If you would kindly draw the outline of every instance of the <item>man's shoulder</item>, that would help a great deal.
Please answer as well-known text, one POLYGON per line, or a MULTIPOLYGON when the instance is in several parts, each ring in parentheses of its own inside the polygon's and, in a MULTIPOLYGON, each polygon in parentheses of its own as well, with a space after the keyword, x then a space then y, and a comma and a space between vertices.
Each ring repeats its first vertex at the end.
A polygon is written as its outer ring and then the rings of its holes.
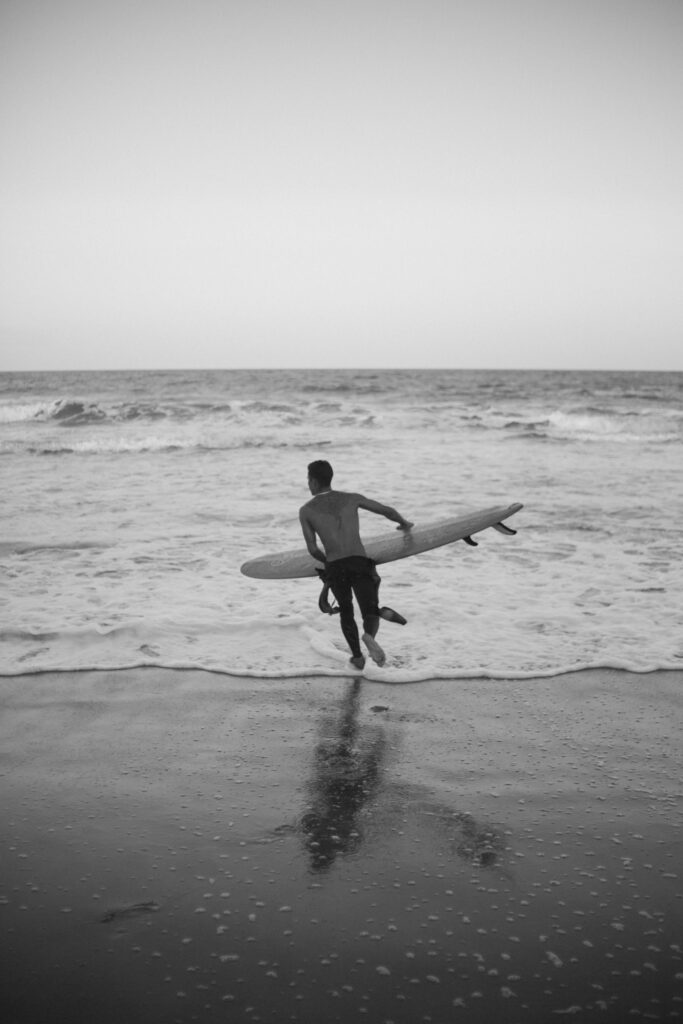
MULTIPOLYGON (((312 510, 320 506, 320 499, 321 495, 315 495, 312 497, 300 507, 299 514, 302 515, 307 512, 312 510)), ((339 493, 338 491, 333 493, 339 493)))
POLYGON ((321 494, 315 495, 300 507, 299 514, 302 515, 310 511, 332 505, 338 507, 351 504, 357 504, 359 501, 364 500, 362 495, 354 492, 348 492, 335 489, 321 494))
POLYGON ((330 492, 330 504, 335 506, 337 508, 357 505, 359 501, 363 500, 362 495, 355 492, 350 492, 335 490, 330 492))

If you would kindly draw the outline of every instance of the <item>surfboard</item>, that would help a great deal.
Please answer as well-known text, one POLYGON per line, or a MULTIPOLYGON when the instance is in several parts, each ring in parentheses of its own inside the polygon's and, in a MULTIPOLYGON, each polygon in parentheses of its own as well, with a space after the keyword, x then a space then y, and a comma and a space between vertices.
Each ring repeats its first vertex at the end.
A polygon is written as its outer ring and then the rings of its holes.
MULTIPOLYGON (((363 542, 368 557, 378 564, 401 559, 461 540, 475 546, 472 536, 490 527, 506 535, 513 535, 517 532, 504 525, 504 521, 519 511, 524 505, 517 503, 507 506, 498 506, 468 513, 459 517, 440 520, 423 526, 415 526, 408 533, 398 530, 369 538, 363 542)), ((316 568, 322 568, 321 563, 314 559, 305 548, 301 548, 255 558, 247 561, 241 567, 241 572, 248 577, 263 579, 283 579, 316 576, 316 568)))

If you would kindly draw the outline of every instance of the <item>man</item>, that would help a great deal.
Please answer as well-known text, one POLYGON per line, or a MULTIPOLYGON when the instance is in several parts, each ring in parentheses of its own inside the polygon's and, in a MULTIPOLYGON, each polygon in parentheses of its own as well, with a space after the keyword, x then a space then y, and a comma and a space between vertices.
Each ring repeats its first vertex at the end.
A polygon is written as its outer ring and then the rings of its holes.
POLYGON ((397 529, 407 531, 413 526, 394 509, 356 493, 334 491, 331 486, 333 471, 328 461, 318 460, 308 465, 308 484, 313 498, 300 509, 300 521, 308 552, 325 566, 325 578, 339 605, 341 629, 352 653, 350 663, 360 670, 365 665, 354 615, 353 598, 355 594, 363 620, 363 642, 375 663, 382 666, 387 658, 376 639, 380 618, 404 624, 406 620, 390 608, 378 608, 378 592, 380 580, 373 561, 368 558, 360 537, 358 510, 364 509, 385 517, 398 524, 397 529), (316 538, 320 540, 323 551, 316 538))

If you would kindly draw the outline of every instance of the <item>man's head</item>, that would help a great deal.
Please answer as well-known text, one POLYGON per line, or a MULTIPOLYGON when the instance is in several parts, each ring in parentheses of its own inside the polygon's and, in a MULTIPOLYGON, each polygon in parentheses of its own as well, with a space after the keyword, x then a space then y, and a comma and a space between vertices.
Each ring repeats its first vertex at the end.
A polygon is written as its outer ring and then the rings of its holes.
POLYGON ((330 487, 333 474, 332 466, 325 460, 317 460, 308 464, 308 481, 311 492, 315 494, 330 487))

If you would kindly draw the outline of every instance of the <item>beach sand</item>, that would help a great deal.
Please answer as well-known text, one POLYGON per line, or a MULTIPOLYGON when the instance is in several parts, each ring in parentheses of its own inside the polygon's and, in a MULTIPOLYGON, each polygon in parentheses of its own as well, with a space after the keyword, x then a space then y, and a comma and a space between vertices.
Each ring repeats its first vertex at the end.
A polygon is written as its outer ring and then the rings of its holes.
POLYGON ((683 747, 681 739, 683 673, 632 674, 596 670, 552 679, 435 681, 405 687, 342 679, 239 679, 205 673, 146 670, 29 676, 0 679, 2 807, 0 918, 3 1019, 10 1024, 61 1020, 124 1024, 183 1021, 501 1022, 673 1020, 683 1019, 683 747))

